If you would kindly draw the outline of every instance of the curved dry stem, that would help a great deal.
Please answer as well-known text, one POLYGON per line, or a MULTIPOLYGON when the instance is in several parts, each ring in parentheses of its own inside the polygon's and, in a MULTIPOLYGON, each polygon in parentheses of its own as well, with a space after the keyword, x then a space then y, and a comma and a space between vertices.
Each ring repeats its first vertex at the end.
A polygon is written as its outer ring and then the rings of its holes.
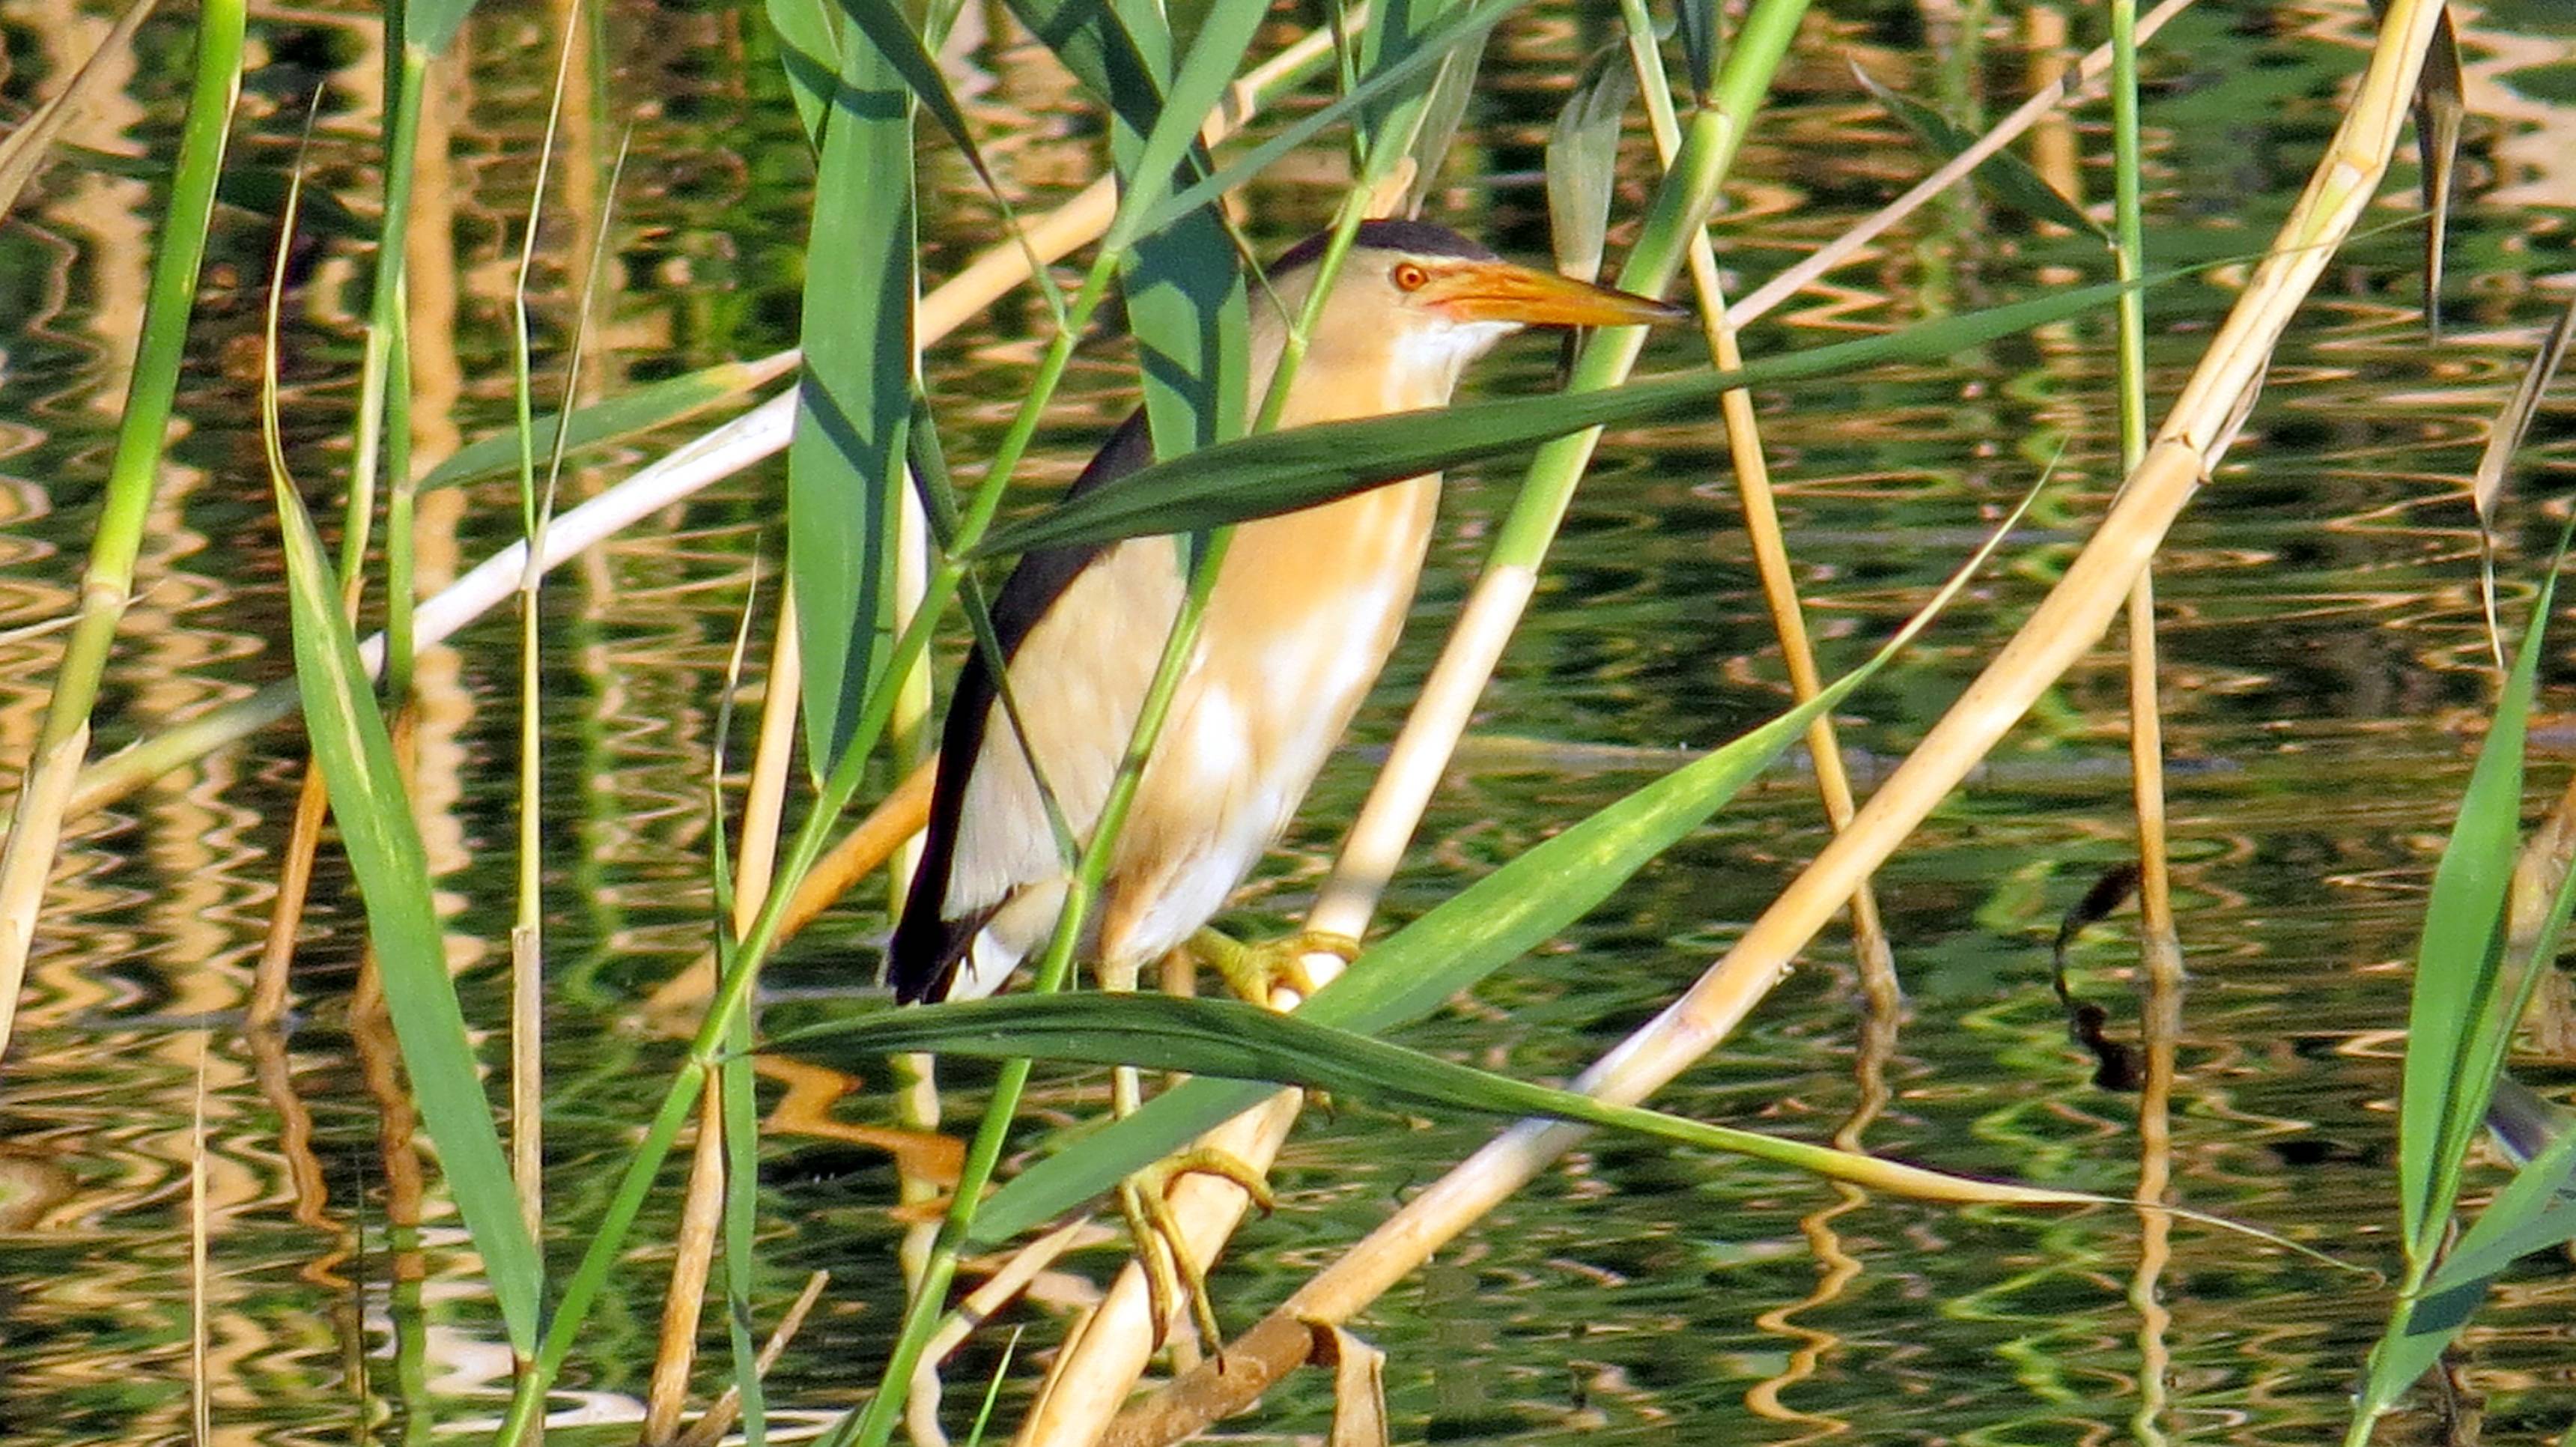
MULTIPOLYGON (((2256 383, 2296 308, 2377 189, 2399 136, 2440 0, 2394 0, 2352 106, 2298 203, 2115 504, 2050 595, 1852 822, 1682 998, 1584 1073, 1578 1086, 1604 1099, 1633 1104, 1699 1060, 1732 1030, 1843 902, 2059 677, 2095 645, 2179 513, 2220 458, 2236 406, 2256 383)), ((1123 1444, 1172 1441, 1248 1404, 1308 1351, 1313 1323, 1345 1321, 1509 1196, 1587 1133, 1583 1128, 1533 1121, 1516 1124, 1410 1202, 1355 1248, 1308 1282, 1224 1354, 1127 1412, 1102 1440, 1123 1444)))

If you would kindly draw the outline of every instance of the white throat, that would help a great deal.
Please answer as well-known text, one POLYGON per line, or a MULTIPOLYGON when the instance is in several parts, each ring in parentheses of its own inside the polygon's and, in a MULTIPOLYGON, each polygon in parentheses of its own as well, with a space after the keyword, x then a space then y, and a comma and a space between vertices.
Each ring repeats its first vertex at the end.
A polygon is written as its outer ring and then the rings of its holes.
POLYGON ((1433 396, 1403 399, 1408 406, 1437 406, 1446 404, 1467 366, 1521 327, 1517 322, 1473 321, 1407 329, 1397 337, 1394 348, 1395 376, 1424 379, 1434 385, 1433 396))

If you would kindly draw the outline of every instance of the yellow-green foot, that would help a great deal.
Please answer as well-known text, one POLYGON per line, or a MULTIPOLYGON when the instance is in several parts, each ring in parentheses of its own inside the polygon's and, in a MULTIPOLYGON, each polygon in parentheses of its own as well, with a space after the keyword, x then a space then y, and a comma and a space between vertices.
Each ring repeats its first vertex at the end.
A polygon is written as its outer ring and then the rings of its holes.
POLYGON ((1168 1198, 1169 1187, 1184 1174, 1196 1173, 1220 1176, 1242 1189, 1255 1207, 1266 1215, 1275 1208, 1275 1199, 1263 1175, 1237 1156, 1205 1146, 1176 1154, 1127 1178, 1119 1187, 1120 1202, 1147 1279, 1157 1343, 1167 1338, 1179 1324, 1184 1296, 1209 1351, 1222 1351, 1222 1340, 1205 1284, 1204 1265, 1191 1257, 1177 1218, 1172 1215, 1168 1198))
POLYGON ((1310 999, 1318 987, 1304 962, 1306 956, 1318 953, 1335 955, 1347 965, 1359 955, 1361 944, 1348 936, 1318 931, 1302 931, 1256 944, 1241 943, 1213 929, 1202 928, 1186 944, 1191 953, 1214 969, 1238 998, 1267 1006, 1273 991, 1284 987, 1310 999))

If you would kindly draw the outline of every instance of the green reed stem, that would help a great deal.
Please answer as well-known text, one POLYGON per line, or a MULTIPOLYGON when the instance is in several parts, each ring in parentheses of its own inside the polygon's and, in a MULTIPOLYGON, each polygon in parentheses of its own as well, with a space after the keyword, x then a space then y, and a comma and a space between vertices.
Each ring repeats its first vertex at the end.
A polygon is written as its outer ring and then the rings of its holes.
POLYGON ((1078 327, 1060 333, 1041 362, 1030 400, 1011 426, 959 524, 956 543, 933 567, 918 612, 897 637, 880 675, 867 692, 847 746, 827 777, 777 872, 761 910, 739 945, 656 1115, 620 1180, 605 1217, 571 1276, 533 1364, 519 1376, 498 1442, 517 1444, 541 1412, 544 1398, 606 1280, 658 1172, 671 1150, 751 993, 760 965, 774 946, 789 898, 824 850, 832 827, 864 779, 866 764, 890 723, 902 691, 884 683, 904 676, 923 655, 938 620, 955 596, 967 565, 961 559, 990 526, 1011 473, 1034 433, 1040 411, 1061 379, 1079 332, 1103 297, 1116 258, 1106 251, 1095 262, 1070 312, 1078 327))
MULTIPOLYGON (((2135 284, 2143 275, 2144 247, 2141 211, 2141 173, 2135 0, 2112 0, 2110 10, 2113 63, 2111 90, 2115 168, 2115 255, 2118 281, 2135 284)), ((2132 287, 2121 292, 2117 307, 2119 350, 2121 454, 2123 476, 2144 461, 2148 427, 2144 346, 2144 289, 2132 287)))
MULTIPOLYGON (((1231 528, 1210 535, 1196 558, 1186 594, 1172 626, 1125 751, 1090 838, 1082 852, 1052 937, 1036 972, 1033 992, 1046 995, 1061 990, 1071 973, 1072 959, 1151 751, 1163 727, 1192 652, 1212 589, 1231 541, 1231 528)), ((884 1447, 896 1425, 910 1379, 946 1311, 947 1291, 987 1184, 1005 1148, 1031 1065, 1024 1059, 1004 1063, 955 1188, 951 1206, 878 1387, 866 1406, 824 1439, 824 1447, 884 1447)))
POLYGON ((385 406, 387 497, 386 528, 386 697, 399 702, 409 696, 415 654, 416 507, 419 489, 411 467, 409 316, 407 294, 396 294, 389 329, 392 339, 385 406))
MULTIPOLYGON (((520 634, 519 809, 514 921, 510 933, 511 987, 510 1035, 511 1167, 522 1208, 534 1233, 542 1223, 544 758, 540 570, 555 472, 541 492, 536 475, 531 320, 528 298, 576 33, 569 26, 559 53, 512 293, 511 360, 518 443, 520 519, 529 557, 518 587, 520 634)), ((570 415, 577 400, 581 345, 601 256, 594 254, 575 323, 571 358, 566 370, 562 415, 570 415)), ((410 590, 405 579, 389 601, 408 618, 410 590)), ((561 466, 567 429, 556 428, 552 457, 555 469, 561 466)), ((411 492, 407 468, 396 472, 396 502, 411 492)), ((603 254, 608 228, 598 231, 603 254)), ((388 659, 396 654, 388 631, 388 659)))
MULTIPOLYGON (((1707 222, 1724 179, 1806 8, 1806 0, 1761 0, 1740 27, 1709 105, 1693 114, 1683 130, 1682 143, 1616 283, 1624 290, 1658 296, 1668 289, 1686 259, 1692 234, 1707 222)), ((1535 568, 1549 548, 1602 431, 1594 427, 1542 445, 1533 456, 1523 488, 1497 535, 1488 566, 1535 568)), ((1582 350, 1565 390, 1582 391, 1614 386, 1627 376, 1644 344, 1644 327, 1605 329, 1582 350)))
MULTIPOLYGON (((348 496, 337 566, 345 609, 354 621, 363 584, 362 564, 371 536, 375 493, 387 424, 387 404, 401 338, 399 305, 405 278, 406 241, 415 175, 415 158, 429 55, 406 45, 392 71, 392 105, 385 151, 385 193, 362 357, 348 496)), ((406 676, 409 660, 399 659, 389 631, 386 676, 389 683, 406 676)))
MULTIPOLYGON (((2140 571, 2126 604, 2132 789, 2140 868, 2140 954, 2148 985, 2142 1032, 2149 1064, 2139 1103, 2140 1164, 2136 1190, 2145 1240, 2127 1297, 2138 1315, 2139 1351, 2150 1363, 2164 1350, 2157 1292, 2167 1253, 2161 1247, 2170 1222, 2156 1209, 2170 1190, 2168 1157, 2173 1041, 2179 1018, 2182 958, 2171 905, 2153 570, 2140 571)), ((2126 285, 2144 273, 2135 0, 2110 0, 2115 198, 2114 254, 2117 278, 2126 285)), ((2123 479, 2144 463, 2148 435, 2143 290, 2124 287, 2117 302, 2118 398, 2123 479)), ((2133 1434, 2147 1447, 2162 1447, 2168 1439, 2162 1422, 2171 1404, 2165 1373, 2147 1371, 2130 1417, 2133 1434)))
POLYGON ((195 71, 165 218, 149 282, 135 365, 81 584, 81 600, 38 737, 23 776, 5 849, 0 849, 0 1056, 6 1052, 30 942, 58 842, 64 806, 88 744, 89 721, 131 591, 143 534, 156 489, 216 190, 241 79, 246 10, 243 0, 205 0, 201 6, 195 71))

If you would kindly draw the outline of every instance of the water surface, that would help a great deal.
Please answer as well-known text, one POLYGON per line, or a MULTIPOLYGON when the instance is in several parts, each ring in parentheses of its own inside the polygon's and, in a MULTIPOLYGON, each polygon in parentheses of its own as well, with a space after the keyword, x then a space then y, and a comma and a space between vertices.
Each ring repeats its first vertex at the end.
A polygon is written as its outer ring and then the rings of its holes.
MULTIPOLYGON (((2182 519, 2160 585, 2175 861, 2190 972, 2172 1117, 2175 1198, 2385 1269, 2396 1198, 2389 1155, 2409 956, 2431 865, 2492 697, 2463 493, 2490 415, 2560 302, 2572 177, 2564 23, 2544 6, 2497 7, 2472 29, 2472 126, 2440 345, 2420 325, 2411 166, 2309 303, 2228 466, 2182 519)), ((294 981, 297 1026, 281 1047, 246 1044, 240 1022, 301 767, 293 736, 276 729, 77 823, 69 833, 0 1099, 0 1430, 14 1443, 144 1442, 187 1432, 187 1180, 202 1069, 216 1424, 228 1441, 428 1440, 496 1413, 507 1352, 435 1173, 386 1148, 387 1046, 351 1026, 362 917, 341 863, 325 852, 294 981), (425 1190, 420 1240, 387 1232, 388 1202, 425 1190)), ((1400 1435, 1449 1441, 2078 1441, 2120 1437, 2307 1444, 2334 1432, 2386 1301, 2358 1278, 2204 1227, 2176 1231, 2160 1317, 2131 1303, 2141 1226, 2133 1213, 2043 1217, 1858 1198, 1787 1171, 1596 1138, 1356 1325, 1389 1353, 1388 1388, 1400 1435)), ((2134 1103, 2067 1040, 2046 950, 2061 912, 2130 851, 2118 650, 2079 666, 1877 882, 1906 992, 1902 1019, 1871 1030, 1838 925, 1718 1057, 1661 1100, 1668 1109, 1816 1140, 1867 1116, 1860 1138, 1912 1161, 2126 1195, 2139 1165, 2134 1103)), ((550 1246, 567 1267, 681 1046, 649 1023, 649 994, 698 955, 708 933, 703 799, 728 654, 753 576, 775 567, 780 469, 720 485, 569 571, 546 594, 550 1246)), ((1400 923, 1581 815, 1776 711, 1787 697, 1713 420, 1613 436, 1586 484, 1535 609, 1386 904, 1400 923)), ((1761 398, 1767 450, 1829 668, 1857 663, 2049 466, 2056 470, 2008 562, 1842 715, 1864 780, 1902 755, 2042 593, 2117 483, 2107 321, 1998 344, 1945 366, 1889 370, 1761 398)), ((567 336, 598 188, 630 122, 632 154, 609 223, 614 293, 590 384, 601 392, 793 341, 806 148, 753 6, 619 7, 598 26, 537 320, 552 356, 567 336)), ((251 421, 261 276, 272 222, 228 208, 212 249, 175 449, 99 727, 108 749, 283 678, 290 667, 275 526, 251 421)), ((0 627, 66 613, 91 526, 156 211, 143 182, 57 165, 0 230, 0 627)), ((1825 836, 1805 773, 1785 767, 1591 918, 1403 1038, 1455 1058, 1553 1082, 1573 1073, 1702 970, 1825 836)), ((2161 263, 2204 261, 2258 245, 2309 169, 2368 34, 2359 4, 2218 5, 2169 29, 2151 64, 2149 182, 2161 263)), ((1924 166, 1859 92, 1845 60, 1998 111, 2023 92, 2019 9, 1962 41, 1957 16, 1845 3, 1819 17, 1742 160, 1721 247, 1740 286, 1845 227, 1924 166)), ((519 11, 476 21, 444 118, 454 246, 415 255, 422 448, 481 433, 508 416, 503 324, 552 63, 548 22, 519 11)), ((765 1329, 812 1269, 833 1282, 771 1386, 789 1421, 846 1407, 871 1383, 899 1310, 894 1167, 880 1148, 822 1130, 779 1129, 768 1140, 757 1299, 765 1329)), ((505 1017, 515 630, 491 620, 423 661, 420 804, 471 1020, 505 1017)), ((1228 1324, 1244 1324, 1485 1136, 1487 1126, 1347 1103, 1308 1119, 1277 1172, 1283 1208, 1245 1231, 1220 1278, 1228 1324)), ((1813 344, 2102 274, 2099 250, 1982 202, 1937 206, 1752 333, 1757 352, 1813 344)), ((1476 569, 1518 474, 1497 466, 1456 477, 1413 628, 1353 745, 1232 918, 1278 928, 1300 912, 1476 569)), ((1530 258, 1545 254, 1536 158, 1567 76, 1593 32, 1561 8, 1514 20, 1432 213, 1530 258)), ((271 12, 236 153, 245 174, 289 165, 306 94, 326 77, 315 177, 364 208, 371 193, 375 30, 357 13, 271 12)), ((328 212, 301 253, 285 366, 293 463, 310 497, 336 499, 366 267, 328 212)), ((2521 1267, 2470 1337, 2462 1402, 2524 1441, 2557 1433, 2576 1408, 2560 1340, 2568 1279, 2561 1263, 2521 1267)), ((1025 51, 988 44, 969 63, 988 82, 972 103, 1031 210, 1067 195, 1098 163, 1064 86, 1025 51)), ((1021 298, 939 347, 930 368, 953 454, 979 457, 1023 396, 1044 313, 1021 298)), ((565 1409, 630 1422, 650 1364, 662 1250, 646 1245, 597 1311, 565 1379, 565 1409)), ((872 888, 788 948, 771 978, 773 1028, 867 1005, 885 920, 872 888)), ((144 63, 80 143, 142 157, 169 153, 187 16, 144 31, 144 63)), ((0 106, 48 94, 105 27, 61 2, 12 4, 0 106)), ((446 575, 516 536, 516 498, 505 481, 435 495, 423 511, 425 572, 446 575)), ((2229 300, 2237 271, 2200 273, 2159 289, 2151 345, 2156 395, 2169 398, 2229 300)), ((1079 368, 1033 470, 1059 481, 1131 400, 1113 345, 1079 368)), ((23 759, 58 634, 0 636, 0 757, 23 759)), ((961 167, 936 159, 928 258, 943 275, 991 238, 992 212, 961 167)), ((2125 919, 2077 943, 2073 986, 2111 1011, 2111 1033, 2135 1038, 2135 955, 2125 919)), ((1280 246, 1317 222, 1329 157, 1248 199, 1255 235, 1280 246)), ((1321 1380, 1298 1380, 1243 1429, 1272 1441, 1320 1431, 1330 1406, 1321 1380)), ((2503 571, 2510 617, 2555 521, 2536 505, 2509 514, 2503 571)), ((1512 344, 1482 375, 1488 393, 1548 384, 1552 349, 1512 344)), ((1088 1077, 1048 1076, 1037 1109, 1052 1121, 1094 1110, 1088 1077)), ((882 1079, 854 1079, 834 1118, 893 1121, 882 1079)), ((1014 1314, 1047 1344, 1061 1329, 1062 1296, 1014 1314)), ((1622 191, 1634 215, 1648 176, 1634 136, 1622 191)), ((635 1239, 670 1238, 670 1192, 635 1239)), ((2566 466, 2550 419, 2534 470, 2566 466)))

